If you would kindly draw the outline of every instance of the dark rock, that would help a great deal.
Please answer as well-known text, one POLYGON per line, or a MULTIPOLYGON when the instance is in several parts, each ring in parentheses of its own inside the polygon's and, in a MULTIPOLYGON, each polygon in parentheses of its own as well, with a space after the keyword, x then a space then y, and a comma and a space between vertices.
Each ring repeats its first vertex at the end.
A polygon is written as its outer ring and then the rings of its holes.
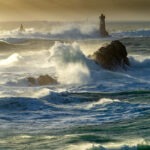
POLYGON ((53 84, 57 84, 57 80, 54 79, 48 75, 42 75, 37 78, 31 77, 29 77, 27 78, 28 82, 32 85, 46 85, 53 84))
POLYGON ((58 82, 56 80, 51 77, 47 75, 42 75, 38 77, 37 80, 38 84, 41 85, 52 84, 56 84, 58 82))
POLYGON ((127 54, 126 47, 118 40, 114 41, 113 41, 108 45, 104 47, 102 47, 91 56, 90 56, 95 62, 99 64, 104 68, 110 70, 114 70, 118 68, 121 68, 126 69, 126 66, 130 66, 129 60, 127 56, 127 54))
POLYGON ((105 18, 105 17, 102 13, 100 17, 99 16, 100 20, 100 34, 102 37, 106 37, 109 36, 108 32, 106 31, 105 18))
POLYGON ((27 79, 30 84, 32 85, 36 85, 36 79, 32 77, 28 77, 27 79))

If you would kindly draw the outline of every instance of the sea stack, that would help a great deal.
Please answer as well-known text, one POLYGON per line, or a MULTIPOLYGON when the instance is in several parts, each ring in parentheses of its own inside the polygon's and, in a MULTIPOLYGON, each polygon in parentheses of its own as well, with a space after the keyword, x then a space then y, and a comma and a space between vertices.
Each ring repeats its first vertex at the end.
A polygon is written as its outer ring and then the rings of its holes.
POLYGON ((96 63, 100 65, 105 69, 112 70, 116 70, 121 68, 125 70, 126 70, 129 65, 130 67, 130 63, 129 60, 127 56, 127 52, 126 47, 118 40, 114 40, 116 41, 113 41, 109 44, 100 48, 100 49, 95 52, 94 53, 90 58, 92 58, 96 63))
POLYGON ((108 32, 106 31, 105 20, 105 15, 103 14, 101 14, 100 18, 99 16, 100 22, 100 33, 101 37, 105 37, 109 36, 108 32))

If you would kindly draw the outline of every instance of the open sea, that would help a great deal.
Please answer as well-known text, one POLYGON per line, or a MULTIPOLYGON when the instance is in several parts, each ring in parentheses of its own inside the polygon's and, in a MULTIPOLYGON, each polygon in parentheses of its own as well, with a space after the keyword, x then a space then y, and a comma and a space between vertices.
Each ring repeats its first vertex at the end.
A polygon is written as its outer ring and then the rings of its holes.
POLYGON ((150 22, 107 22, 107 30, 111 36, 107 38, 100 37, 99 32, 99 23, 87 21, 79 22, 57 22, 36 21, 32 22, 22 22, 25 28, 25 32, 19 32, 20 22, 1 22, 0 25, 0 150, 150 150, 150 22), (87 57, 92 54, 102 46, 116 39, 119 40, 126 46, 131 66, 126 70, 109 71, 102 68, 87 57), (37 86, 30 85, 27 79, 29 77, 36 77, 47 74, 55 78, 59 83, 55 85, 37 86))

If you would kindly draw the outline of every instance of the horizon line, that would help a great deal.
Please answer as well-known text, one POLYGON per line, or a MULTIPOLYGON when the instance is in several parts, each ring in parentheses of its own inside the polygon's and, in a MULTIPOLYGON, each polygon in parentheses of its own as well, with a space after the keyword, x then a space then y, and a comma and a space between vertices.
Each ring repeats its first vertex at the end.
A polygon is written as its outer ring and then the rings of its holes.
MULTIPOLYGON (((0 23, 14 22, 18 23, 16 22, 65 22, 63 23, 67 22, 65 23, 74 22, 96 22, 100 20, 96 19, 98 20, 95 19, 91 20, 93 19, 89 20, 91 19, 86 20, 88 19, 83 20, 85 19, 81 20, 73 20, 75 21, 71 20, 67 21, 59 20, 3 20, 5 21, 1 20, 0 19, 0 23)), ((150 22, 150 20, 108 20, 107 18, 106 22, 109 22, 107 23, 112 22, 150 22)))

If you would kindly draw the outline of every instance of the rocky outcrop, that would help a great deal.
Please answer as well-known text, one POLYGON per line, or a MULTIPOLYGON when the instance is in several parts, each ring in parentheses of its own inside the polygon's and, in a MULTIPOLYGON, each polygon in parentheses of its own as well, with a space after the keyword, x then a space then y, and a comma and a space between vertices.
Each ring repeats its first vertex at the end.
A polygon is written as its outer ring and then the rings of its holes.
POLYGON ((105 15, 101 14, 100 18, 99 16, 100 22, 100 33, 101 37, 108 37, 109 35, 107 31, 106 30, 105 19, 105 15))
POLYGON ((32 77, 28 77, 27 79, 30 85, 42 85, 40 86, 44 85, 57 84, 57 80, 54 79, 48 75, 42 75, 37 78, 32 77))
POLYGON ((127 54, 126 47, 118 40, 114 41, 112 41, 109 45, 102 47, 91 56, 90 56, 95 62, 99 64, 104 68, 110 70, 115 70, 119 68, 122 68, 126 70, 127 66, 130 66, 129 60, 127 56, 127 54))

